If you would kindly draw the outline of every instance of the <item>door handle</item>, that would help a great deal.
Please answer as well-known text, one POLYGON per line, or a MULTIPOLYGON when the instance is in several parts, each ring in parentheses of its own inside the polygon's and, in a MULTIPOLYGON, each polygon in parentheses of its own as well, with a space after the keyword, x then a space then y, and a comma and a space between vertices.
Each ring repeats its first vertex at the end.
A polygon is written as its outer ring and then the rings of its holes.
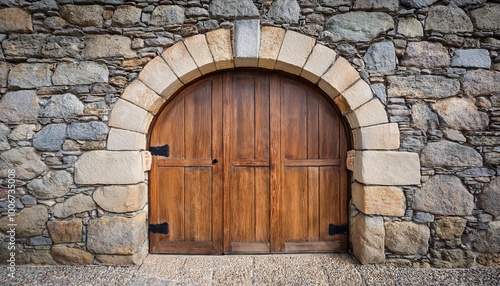
POLYGON ((216 158, 212 160, 212 164, 217 164, 218 163, 218 159, 216 158))

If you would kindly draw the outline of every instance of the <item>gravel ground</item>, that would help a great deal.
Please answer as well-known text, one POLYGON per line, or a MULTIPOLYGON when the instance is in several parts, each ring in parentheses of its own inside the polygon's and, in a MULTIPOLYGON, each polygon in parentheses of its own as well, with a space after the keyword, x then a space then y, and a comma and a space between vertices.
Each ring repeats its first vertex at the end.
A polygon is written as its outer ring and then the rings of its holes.
POLYGON ((126 267, 110 266, 17 266, 15 281, 7 277, 7 269, 4 265, 0 270, 0 285, 62 285, 66 286, 125 285, 230 285, 451 285, 455 286, 464 285, 500 285, 500 267, 481 267, 466 269, 443 269, 421 268, 400 264, 368 265, 360 265, 347 254, 315 254, 301 255, 195 256, 170 256, 150 255, 141 266, 126 267))

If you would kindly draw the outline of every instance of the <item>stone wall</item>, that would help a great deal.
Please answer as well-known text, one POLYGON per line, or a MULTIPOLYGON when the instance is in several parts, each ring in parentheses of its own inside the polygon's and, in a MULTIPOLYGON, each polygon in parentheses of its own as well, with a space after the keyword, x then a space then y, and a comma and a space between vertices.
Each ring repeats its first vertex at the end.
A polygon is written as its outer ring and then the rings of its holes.
MULTIPOLYGON (((22 1, 0 0, 0 176, 3 180, 0 192, 0 236, 6 249, 10 240, 7 227, 9 204, 7 200, 9 170, 16 170, 16 242, 18 263, 34 263, 89 264, 94 263, 123 264, 140 263, 147 252, 146 231, 147 193, 140 150, 120 145, 122 141, 145 142, 145 134, 111 128, 110 117, 112 108, 135 107, 129 100, 116 103, 119 98, 128 96, 124 91, 151 60, 175 43, 196 35, 219 29, 233 29, 236 19, 260 19, 261 26, 277 26, 309 36, 333 50, 358 70, 362 78, 384 105, 390 121, 398 125, 400 134, 399 150, 420 155, 422 183, 400 187, 352 185, 351 233, 368 239, 361 253, 353 240, 353 251, 362 262, 380 262, 393 259, 416 260, 439 267, 464 267, 499 264, 500 258, 500 75, 500 1, 468 0, 437 1, 433 0, 315 0, 237 1, 233 0, 191 1, 60 0, 22 1), (90 172, 81 169, 90 161, 95 168, 90 172), (109 169, 109 161, 116 166, 129 166, 125 173, 123 168, 109 169), (103 150, 131 150, 119 154, 103 150)), ((142 103, 157 110, 165 100, 144 93, 142 103)), ((358 131, 354 130, 355 150, 372 149, 369 142, 356 142, 358 131)), ((359 152, 360 162, 369 162, 371 152, 359 152)), ((385 165, 378 176, 393 176, 383 171, 395 169, 385 165)), ((0 260, 6 262, 8 252, 1 251, 0 260)), ((148 127, 140 121, 136 121, 138 130, 148 127)))

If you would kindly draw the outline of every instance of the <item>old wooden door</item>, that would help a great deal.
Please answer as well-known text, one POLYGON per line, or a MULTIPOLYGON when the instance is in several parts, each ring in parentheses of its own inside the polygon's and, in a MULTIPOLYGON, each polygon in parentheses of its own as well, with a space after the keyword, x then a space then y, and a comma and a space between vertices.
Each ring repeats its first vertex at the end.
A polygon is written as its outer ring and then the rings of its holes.
POLYGON ((256 253, 345 251, 347 247, 347 174, 345 163, 348 138, 346 130, 339 115, 329 102, 319 92, 300 81, 272 73, 252 71, 229 71, 207 77, 186 88, 166 105, 154 121, 149 140, 151 148, 168 145, 168 154, 153 157, 153 165, 150 174, 150 247, 152 253, 256 253))

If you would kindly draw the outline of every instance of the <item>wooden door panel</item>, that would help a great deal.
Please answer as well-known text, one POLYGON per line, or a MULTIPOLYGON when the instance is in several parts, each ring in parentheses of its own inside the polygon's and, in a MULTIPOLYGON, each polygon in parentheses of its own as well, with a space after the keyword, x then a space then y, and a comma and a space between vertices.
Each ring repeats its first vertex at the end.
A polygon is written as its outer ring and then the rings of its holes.
POLYGON ((301 167, 285 167, 284 172, 284 180, 282 192, 283 218, 283 238, 285 242, 307 241, 308 215, 308 187, 307 168, 301 167))
POLYGON ((185 220, 185 241, 212 241, 212 235, 212 172, 211 167, 189 167, 185 169, 185 200, 184 204, 185 220))

